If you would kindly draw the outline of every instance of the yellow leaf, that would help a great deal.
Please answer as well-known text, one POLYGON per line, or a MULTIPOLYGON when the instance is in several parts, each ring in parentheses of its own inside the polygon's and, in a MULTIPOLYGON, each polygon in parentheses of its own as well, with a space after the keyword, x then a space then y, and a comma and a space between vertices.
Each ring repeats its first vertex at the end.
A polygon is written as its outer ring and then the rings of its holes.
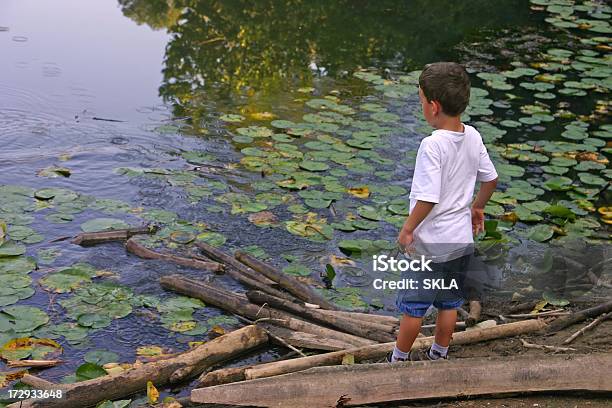
POLYGON ((0 388, 4 388, 4 387, 8 386, 9 383, 18 379, 22 378, 27 372, 26 370, 19 370, 21 371, 5 372, 0 372, 0 388))
POLYGON ((158 402, 159 396, 159 392, 150 380, 147 383, 147 394, 148 400, 150 404, 154 404, 158 402))
POLYGON ((542 300, 536 304, 534 308, 534 309, 529 313, 534 314, 538 312, 544 308, 548 303, 546 300, 542 300))
POLYGON ((151 357, 161 355, 163 354, 163 350, 162 347, 158 346, 142 346, 137 348, 137 352, 136 350, 137 355, 142 356, 151 357))
POLYGON ((225 329, 217 325, 213 326, 210 332, 210 333, 215 335, 216 336, 220 336, 225 334, 225 329))
POLYGON ((204 344, 206 343, 203 341, 191 341, 193 342, 188 342, 188 346, 191 348, 194 348, 204 344))
POLYGON ((255 112, 250 114, 251 118, 252 118, 256 120, 271 120, 276 118, 277 116, 274 114, 270 112, 255 112))
POLYGON ((355 358, 353 354, 347 354, 343 356, 341 364, 344 365, 354 365, 355 363, 355 358))
POLYGON ((179 332, 183 332, 191 330, 195 328, 197 324, 195 321, 185 321, 183 322, 178 322, 172 323, 168 328, 172 331, 179 332))
POLYGON ((369 197, 370 193, 369 189, 367 186, 357 187, 347 189, 349 193, 354 196, 360 198, 365 198, 369 197))
POLYGON ((330 258, 330 264, 335 267, 340 266, 348 265, 351 266, 355 266, 355 262, 349 258, 339 257, 335 255, 331 255, 330 258))

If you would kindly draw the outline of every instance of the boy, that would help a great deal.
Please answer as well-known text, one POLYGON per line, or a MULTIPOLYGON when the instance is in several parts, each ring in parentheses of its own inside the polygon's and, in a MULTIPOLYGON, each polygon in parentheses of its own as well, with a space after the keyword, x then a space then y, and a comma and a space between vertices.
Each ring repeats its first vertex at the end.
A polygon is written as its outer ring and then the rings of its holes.
MULTIPOLYGON (((473 234, 484 230, 484 208, 496 187, 497 175, 480 135, 473 127, 463 124, 459 118, 469 103, 470 83, 466 70, 458 63, 441 62, 427 65, 419 76, 419 95, 424 116, 428 123, 436 129, 431 135, 423 139, 418 150, 410 195, 410 212, 398 237, 399 246, 406 252, 426 254, 431 257, 434 272, 447 275, 465 272, 468 266, 473 244, 473 234), (472 203, 476 181, 481 182, 480 190, 472 203)), ((398 296, 397 305, 403 315, 395 348, 386 359, 391 362, 411 360, 429 360, 446 359, 449 345, 455 326, 458 308, 462 306, 464 300, 458 291, 452 297, 440 290, 431 297, 398 296), (420 331, 423 317, 431 304, 438 309, 435 332, 435 341, 427 352, 410 351, 413 343, 420 331)))

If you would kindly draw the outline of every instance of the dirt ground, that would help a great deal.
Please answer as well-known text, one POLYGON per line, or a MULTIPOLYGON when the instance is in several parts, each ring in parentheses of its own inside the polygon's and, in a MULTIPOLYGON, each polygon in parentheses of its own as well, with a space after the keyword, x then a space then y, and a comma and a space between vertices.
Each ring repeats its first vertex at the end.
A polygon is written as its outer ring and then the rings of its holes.
MULTIPOLYGON (((540 357, 554 352, 527 348, 522 345, 521 338, 532 344, 569 347, 577 349, 566 353, 578 354, 599 353, 612 353, 612 319, 608 319, 592 330, 580 336, 568 345, 561 344, 564 340, 594 319, 588 320, 571 326, 553 334, 535 334, 512 338, 501 339, 469 345, 451 346, 448 357, 453 359, 464 358, 474 358, 504 356, 529 355, 540 357)), ((468 400, 441 400, 413 403, 387 404, 380 404, 375 406, 400 408, 407 407, 441 407, 448 408, 489 407, 494 408, 503 407, 578 408, 584 407, 603 408, 612 407, 612 395, 602 395, 582 394, 574 393, 558 393, 508 396, 500 398, 483 398, 475 397, 468 400)), ((483 305, 483 319, 492 319, 503 313, 507 313, 508 305, 493 302, 483 305)), ((602 302, 599 300, 577 304, 569 309, 575 311, 594 306, 602 302)), ((609 295, 607 300, 612 299, 609 295)), ((604 296, 601 301, 606 300, 604 296)))

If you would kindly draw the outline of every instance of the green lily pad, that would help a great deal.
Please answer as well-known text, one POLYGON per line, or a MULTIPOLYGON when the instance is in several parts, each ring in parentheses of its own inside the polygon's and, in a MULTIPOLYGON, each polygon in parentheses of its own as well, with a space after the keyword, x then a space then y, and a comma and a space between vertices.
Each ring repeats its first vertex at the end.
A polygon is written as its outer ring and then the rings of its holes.
POLYGON ((223 121, 232 123, 239 122, 245 120, 245 117, 241 115, 237 114, 223 114, 225 115, 221 115, 220 118, 223 121))
POLYGON ((47 314, 38 308, 30 306, 25 306, 17 305, 15 306, 9 306, 3 309, 0 313, 0 332, 5 331, 12 330, 18 333, 29 333, 48 322, 49 318, 47 314))
POLYGON ((540 225, 534 226, 529 229, 527 236, 528 238, 538 242, 544 242, 548 240, 553 237, 554 233, 553 228, 549 225, 542 224, 540 225))
POLYGON ((81 229, 85 232, 96 232, 112 230, 129 228, 129 224, 124 221, 119 219, 109 218, 97 218, 84 222, 86 223, 81 224, 81 229))
POLYGON ((312 272, 310 268, 305 265, 298 263, 292 263, 281 270, 287 274, 301 276, 310 276, 312 272))
POLYGON ((104 368, 99 365, 87 362, 77 368, 76 375, 77 381, 84 381, 93 379, 107 375, 107 373, 104 368))
POLYGON ((85 362, 99 365, 103 365, 108 363, 119 362, 119 355, 113 352, 105 350, 94 350, 85 354, 84 358, 85 362))
POLYGON ((303 169, 314 172, 324 171, 329 169, 329 165, 326 164, 322 162, 314 161, 303 161, 299 163, 299 166, 303 169))
POLYGON ((22 255, 26 253, 26 247, 22 244, 16 243, 12 241, 8 241, 0 244, 0 258, 7 257, 12 257, 22 255))

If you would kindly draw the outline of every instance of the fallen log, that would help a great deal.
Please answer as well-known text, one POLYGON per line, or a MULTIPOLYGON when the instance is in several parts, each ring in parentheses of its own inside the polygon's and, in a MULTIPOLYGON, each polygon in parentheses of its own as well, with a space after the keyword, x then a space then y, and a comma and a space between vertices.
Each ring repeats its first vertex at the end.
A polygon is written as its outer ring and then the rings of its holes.
POLYGON ((9 360, 6 365, 10 368, 30 367, 35 368, 44 368, 53 367, 63 363, 63 360, 9 360))
POLYGON ((586 309, 573 313, 568 316, 561 318, 557 319, 548 326, 548 331, 552 333, 563 329, 566 327, 585 320, 588 318, 611 312, 612 310, 612 301, 607 302, 591 308, 586 309))
MULTIPOLYGON (((258 323, 258 326, 260 326, 273 335, 281 339, 288 344, 295 347, 304 348, 313 350, 334 351, 342 350, 353 347, 353 345, 339 340, 323 337, 319 335, 291 330, 281 327, 276 326, 270 323, 258 323)), ((274 339, 271 337, 270 342, 274 343, 274 339)))
POLYGON ((151 259, 168 261, 180 265, 197 269, 202 269, 216 272, 224 270, 222 264, 215 262, 207 262, 200 260, 182 257, 176 255, 159 253, 145 247, 132 238, 126 241, 126 247, 127 251, 144 259, 151 259))
POLYGON ((301 282, 295 278, 280 271, 274 267, 261 261, 246 253, 240 251, 236 251, 235 256, 239 261, 277 283, 297 298, 305 302, 318 305, 324 309, 336 310, 339 308, 307 285, 301 282))
MULTIPOLYGON (((343 357, 348 354, 352 354, 356 361, 377 360, 382 358, 393 349, 395 342, 353 348, 345 350, 272 363, 267 363, 254 366, 245 369, 245 379, 251 379, 267 377, 303 370, 317 366, 334 365, 341 364, 343 357)), ((523 321, 499 325, 494 327, 454 333, 451 343, 453 345, 470 344, 499 338, 516 336, 541 330, 547 327, 547 324, 540 320, 527 320, 523 321)), ((417 338, 413 345, 413 349, 420 349, 428 347, 433 343, 434 336, 417 338)))
POLYGON ((324 337, 339 340, 357 346, 362 346, 375 343, 374 341, 328 328, 302 320, 291 314, 272 308, 259 306, 239 298, 230 292, 178 275, 171 275, 160 278, 160 283, 162 287, 203 301, 232 313, 243 316, 254 321, 264 320, 292 330, 314 334, 324 337))
POLYGON ((536 359, 530 356, 478 359, 467 358, 441 362, 411 362, 391 364, 371 364, 313 368, 300 372, 276 377, 196 389, 191 392, 191 401, 199 403, 217 403, 266 407, 289 406, 296 408, 351 406, 398 401, 513 393, 524 393, 579 390, 598 392, 612 392, 612 353, 571 356, 552 356, 536 359))
POLYGON ((388 342, 395 341, 394 326, 368 322, 319 313, 318 309, 308 308, 298 303, 279 298, 257 291, 248 291, 247 296, 250 301, 259 305, 267 305, 271 307, 287 311, 297 316, 319 323, 333 327, 342 331, 379 342, 388 342))
POLYGON ((228 333, 186 352, 176 357, 145 364, 137 368, 133 368, 119 374, 105 376, 89 380, 67 385, 54 384, 33 376, 24 376, 22 382, 37 388, 41 386, 47 389, 63 389, 64 397, 60 399, 31 399, 9 405, 8 408, 47 408, 64 407, 77 408, 93 406, 97 403, 104 400, 114 400, 146 390, 148 381, 152 382, 156 387, 177 383, 200 374, 207 368, 266 343, 269 339, 262 329, 255 326, 247 326, 238 330, 228 333))
POLYGON ((140 227, 107 231, 88 233, 82 233, 76 236, 71 242, 74 244, 82 246, 90 246, 102 243, 127 240, 133 236, 141 234, 154 234, 158 228, 154 226, 146 226, 144 227, 140 227))
POLYGON ((199 248, 206 256, 227 266, 225 268, 233 267, 238 272, 254 280, 259 281, 263 284, 271 286, 277 285, 276 282, 257 272, 237 260, 232 256, 226 253, 221 250, 203 242, 196 242, 195 246, 199 248))
POLYGON ((319 313, 326 314, 334 316, 346 317, 354 319, 376 323, 391 325, 395 326, 399 326, 400 322, 400 319, 394 316, 381 315, 368 313, 363 313, 347 311, 339 310, 327 310, 318 308, 319 313))
POLYGON ((563 344, 568 344, 587 331, 592 329, 601 323, 605 320, 612 317, 612 311, 601 315, 590 323, 581 329, 574 333, 563 342, 563 344))

